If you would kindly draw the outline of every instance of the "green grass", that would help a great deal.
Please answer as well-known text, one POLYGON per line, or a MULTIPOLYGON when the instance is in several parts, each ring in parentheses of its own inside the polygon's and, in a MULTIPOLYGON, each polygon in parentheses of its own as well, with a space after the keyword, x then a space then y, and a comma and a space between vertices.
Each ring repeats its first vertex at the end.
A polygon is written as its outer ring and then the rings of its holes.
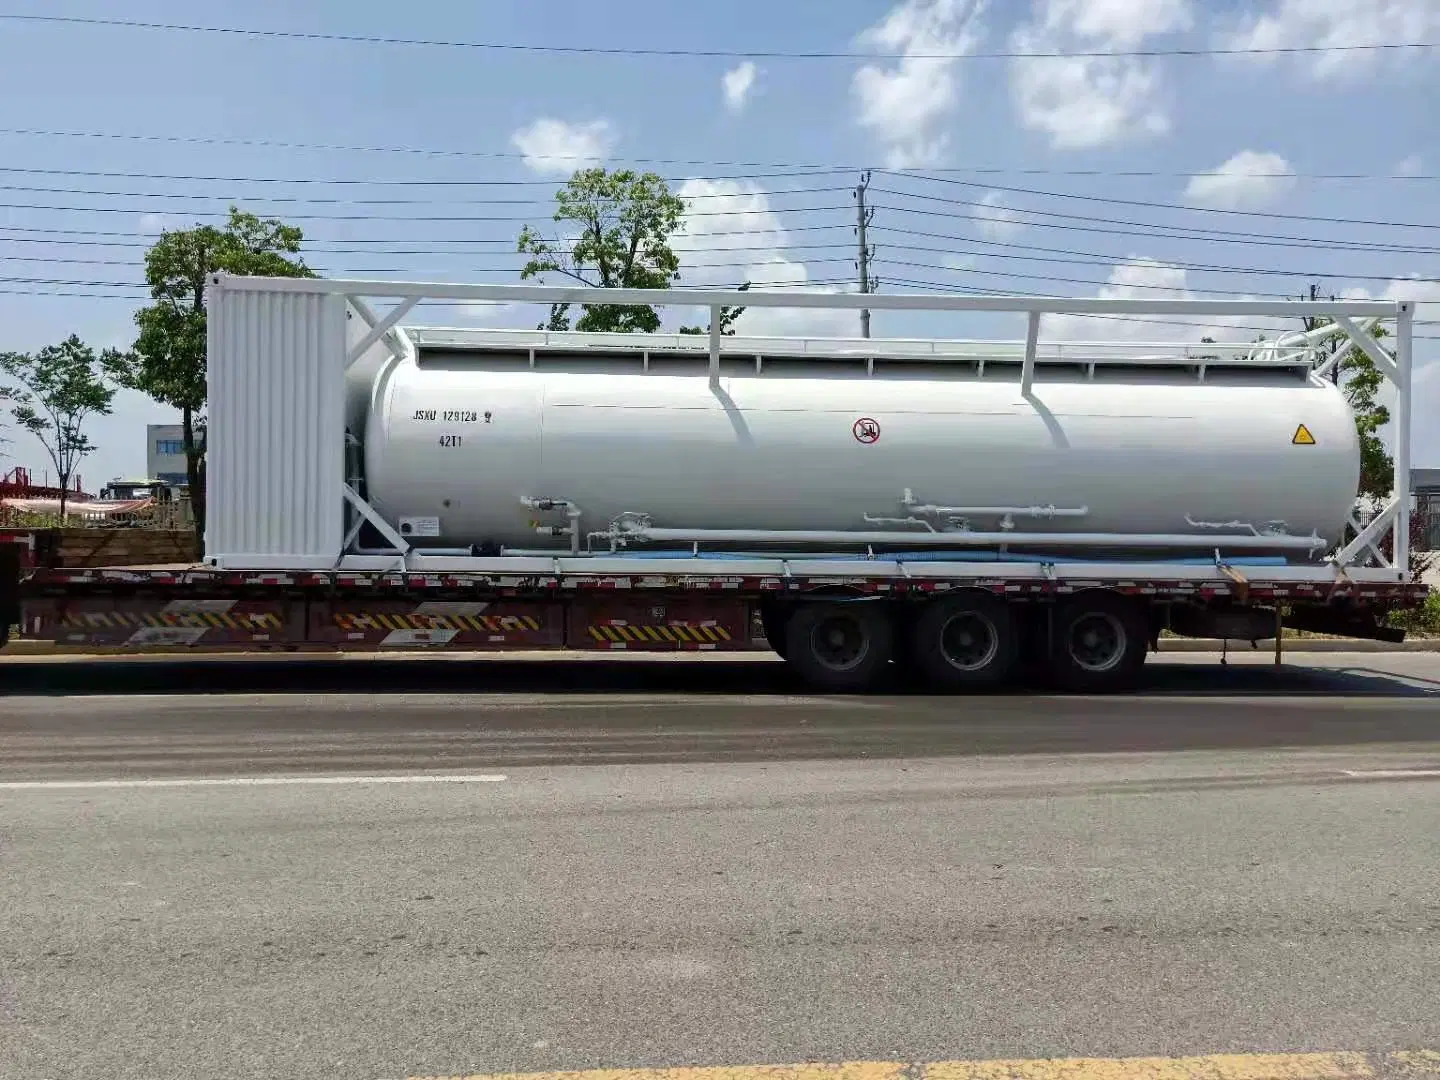
POLYGON ((1432 592, 1422 607, 1392 613, 1387 620, 1387 624, 1393 627, 1406 630, 1418 636, 1440 635, 1440 592, 1432 592))

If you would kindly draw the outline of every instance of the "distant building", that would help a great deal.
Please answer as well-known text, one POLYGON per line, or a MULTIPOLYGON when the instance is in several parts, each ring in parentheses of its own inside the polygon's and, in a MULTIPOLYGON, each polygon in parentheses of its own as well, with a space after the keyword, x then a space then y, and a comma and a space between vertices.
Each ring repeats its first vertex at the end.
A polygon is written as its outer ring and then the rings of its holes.
POLYGON ((1414 495, 1414 510, 1417 520, 1421 522, 1422 550, 1440 552, 1440 468, 1416 468, 1411 470, 1411 488, 1414 495))
POLYGON ((174 487, 184 486, 187 482, 187 472, 183 438, 183 427, 179 425, 153 425, 147 425, 147 477, 174 487))

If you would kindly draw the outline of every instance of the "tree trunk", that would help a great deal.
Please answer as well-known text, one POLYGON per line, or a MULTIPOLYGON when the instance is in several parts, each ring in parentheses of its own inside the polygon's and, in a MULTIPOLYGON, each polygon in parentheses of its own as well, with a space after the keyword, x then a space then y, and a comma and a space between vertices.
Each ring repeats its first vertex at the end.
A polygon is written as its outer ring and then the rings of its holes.
POLYGON ((203 557, 205 532, 205 497, 203 452, 195 446, 194 416, 192 410, 187 407, 182 410, 183 439, 186 458, 187 475, 196 544, 197 557, 203 557))
POLYGON ((66 514, 68 502, 68 485, 69 477, 62 473, 59 478, 60 484, 59 511, 60 525, 63 529, 66 523, 66 514))

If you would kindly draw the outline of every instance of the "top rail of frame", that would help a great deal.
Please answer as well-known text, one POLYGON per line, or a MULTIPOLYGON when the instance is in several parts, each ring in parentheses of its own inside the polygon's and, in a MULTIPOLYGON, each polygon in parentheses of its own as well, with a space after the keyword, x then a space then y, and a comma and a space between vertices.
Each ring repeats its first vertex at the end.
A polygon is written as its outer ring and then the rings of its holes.
POLYGON ((897 294, 834 292, 692 289, 618 289, 586 287, 380 280, 239 276, 220 273, 211 276, 211 287, 221 290, 359 296, 397 299, 520 302, 543 304, 589 304, 721 307, 731 306, 852 310, 991 312, 1085 315, 1236 315, 1286 317, 1313 315, 1389 319, 1413 308, 1413 300, 1292 300, 1128 299, 907 293, 897 294))

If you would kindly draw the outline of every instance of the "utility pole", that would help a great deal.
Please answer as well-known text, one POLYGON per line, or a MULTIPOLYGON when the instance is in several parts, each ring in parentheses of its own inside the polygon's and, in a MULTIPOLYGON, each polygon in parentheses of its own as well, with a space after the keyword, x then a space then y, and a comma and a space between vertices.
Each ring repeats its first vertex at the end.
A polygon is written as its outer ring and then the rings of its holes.
MULTIPOLYGON (((1301 296, 1302 300, 1307 299, 1312 302, 1323 299, 1320 293, 1318 283, 1311 282, 1308 289, 1308 296, 1301 296)), ((1302 321, 1305 331, 1311 331, 1316 329, 1321 325, 1320 318, 1312 316, 1305 316, 1302 321)), ((1330 375, 1333 384, 1338 386, 1340 382, 1340 364, 1338 359, 1331 369, 1330 375)), ((1346 344, 1339 341, 1331 341, 1328 346, 1328 351, 1332 356, 1346 344)), ((1332 294, 1328 299, 1332 302, 1337 298, 1332 294)))
MULTIPOLYGON (((854 194, 857 204, 857 229, 859 248, 858 268, 859 272, 859 287, 861 293, 868 294, 874 291, 874 283, 870 275, 870 262, 874 255, 874 250, 868 244, 867 229, 873 218, 874 210, 866 206, 865 197, 872 174, 867 170, 862 175, 854 194)), ((864 338, 870 338, 871 311, 867 308, 861 310, 861 331, 864 338)))

